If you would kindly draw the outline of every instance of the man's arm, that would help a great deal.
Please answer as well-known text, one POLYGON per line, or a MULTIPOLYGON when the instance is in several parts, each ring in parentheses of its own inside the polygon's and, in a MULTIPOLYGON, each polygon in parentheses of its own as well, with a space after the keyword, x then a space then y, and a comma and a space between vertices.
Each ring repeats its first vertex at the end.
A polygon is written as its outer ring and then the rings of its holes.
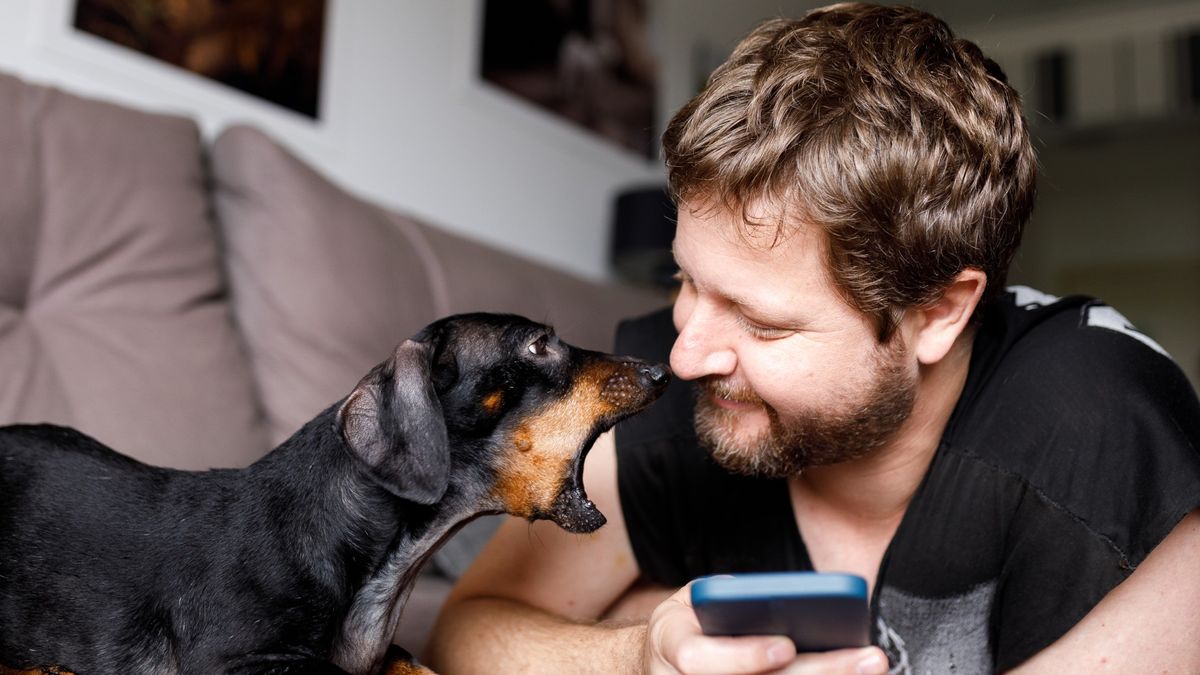
POLYGON ((1075 626, 1057 641, 1011 672, 1015 675, 1074 672, 1151 673, 1200 673, 1200 566, 1200 513, 1200 509, 1186 516, 1127 579, 1113 590, 1075 626))

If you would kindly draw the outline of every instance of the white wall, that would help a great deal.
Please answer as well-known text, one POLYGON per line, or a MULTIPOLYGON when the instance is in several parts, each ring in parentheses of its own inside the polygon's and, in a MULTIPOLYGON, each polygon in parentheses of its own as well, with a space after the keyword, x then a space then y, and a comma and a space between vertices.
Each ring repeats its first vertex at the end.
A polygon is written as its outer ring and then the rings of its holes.
POLYGON ((248 121, 266 129, 352 191, 464 234, 593 278, 605 278, 610 210, 614 192, 627 185, 661 181, 660 163, 633 154, 475 80, 472 75, 482 4, 476 0, 328 0, 321 122, 315 123, 239 92, 70 29, 70 0, 0 0, 0 68, 31 80, 150 109, 180 112, 197 117, 210 137, 233 121, 248 121))

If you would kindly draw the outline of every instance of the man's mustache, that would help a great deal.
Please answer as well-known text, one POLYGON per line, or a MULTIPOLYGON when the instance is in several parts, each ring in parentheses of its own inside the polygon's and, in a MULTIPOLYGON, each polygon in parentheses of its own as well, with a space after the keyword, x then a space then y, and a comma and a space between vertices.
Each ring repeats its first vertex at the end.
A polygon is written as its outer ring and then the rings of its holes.
POLYGON ((749 387, 743 384, 739 384, 725 379, 712 376, 705 376, 696 382, 702 392, 717 397, 744 404, 763 405, 763 400, 749 387))

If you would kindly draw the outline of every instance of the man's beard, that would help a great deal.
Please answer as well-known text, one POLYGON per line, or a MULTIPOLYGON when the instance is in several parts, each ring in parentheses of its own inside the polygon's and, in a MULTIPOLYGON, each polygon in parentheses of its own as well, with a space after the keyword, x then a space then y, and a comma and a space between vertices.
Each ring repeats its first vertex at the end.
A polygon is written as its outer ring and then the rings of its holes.
POLYGON ((770 478, 782 478, 794 475, 806 468, 840 463, 865 457, 890 439, 911 413, 915 398, 916 375, 905 368, 903 357, 906 351, 898 336, 875 352, 871 382, 865 394, 836 410, 809 407, 785 418, 747 388, 733 388, 723 381, 706 378, 698 381, 698 397, 695 413, 695 425, 698 437, 717 463, 735 473, 770 478), (713 402, 713 396, 760 406, 768 416, 769 428, 752 438, 738 438, 736 427, 738 412, 720 407, 713 402))

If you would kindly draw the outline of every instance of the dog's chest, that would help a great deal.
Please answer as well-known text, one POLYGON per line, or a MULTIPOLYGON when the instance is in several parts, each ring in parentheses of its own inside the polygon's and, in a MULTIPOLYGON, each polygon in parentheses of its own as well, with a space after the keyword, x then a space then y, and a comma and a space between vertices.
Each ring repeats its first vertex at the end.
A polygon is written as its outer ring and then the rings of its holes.
POLYGON ((333 647, 332 661, 347 672, 356 673, 374 673, 382 662, 397 626, 402 606, 406 582, 410 577, 408 572, 416 562, 411 555, 394 554, 356 593, 341 627, 341 632, 333 647))

